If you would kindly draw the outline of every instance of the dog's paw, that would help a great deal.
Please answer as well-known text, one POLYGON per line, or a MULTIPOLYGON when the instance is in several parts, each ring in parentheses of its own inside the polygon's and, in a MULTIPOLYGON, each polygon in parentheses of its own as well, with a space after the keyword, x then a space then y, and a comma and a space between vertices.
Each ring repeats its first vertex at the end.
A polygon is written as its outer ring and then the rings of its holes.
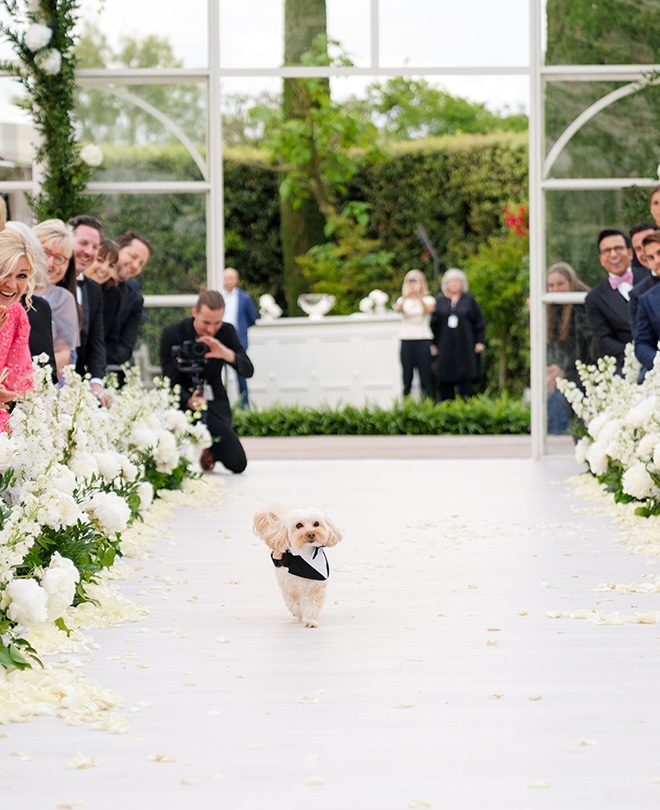
POLYGON ((310 628, 314 628, 318 627, 318 622, 316 619, 310 618, 303 618, 303 622, 304 626, 310 628))

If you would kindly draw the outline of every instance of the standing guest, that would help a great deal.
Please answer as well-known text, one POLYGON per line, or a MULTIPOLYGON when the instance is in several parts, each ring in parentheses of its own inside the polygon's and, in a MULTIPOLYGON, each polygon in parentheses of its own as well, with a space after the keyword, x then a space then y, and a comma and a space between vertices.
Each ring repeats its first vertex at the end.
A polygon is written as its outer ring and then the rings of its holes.
POLYGON ((102 238, 100 244, 96 260, 84 271, 85 276, 100 284, 103 292, 103 311, 104 335, 107 345, 109 332, 113 325, 120 301, 120 297, 116 267, 118 259, 118 248, 115 242, 107 238, 102 238))
MULTIPOLYGON (((80 340, 75 370, 82 376, 90 374, 90 388, 102 404, 106 402, 103 380, 106 370, 106 357, 103 316, 103 295, 100 285, 84 275, 85 270, 96 260, 103 232, 102 223, 94 217, 86 215, 81 215, 71 218, 68 223, 73 229, 74 243, 72 261, 77 282, 77 298, 82 310, 82 323, 80 333, 80 340)), ((59 284, 65 286, 66 278, 59 284)))
POLYGON ((2 302, 0 306, 0 431, 7 432, 11 405, 33 386, 32 361, 29 348, 29 320, 20 300, 25 296, 27 307, 31 306, 35 264, 34 251, 28 239, 17 230, 6 228, 0 232, 0 294, 2 302))
POLYGON ((633 335, 634 337, 638 301, 639 297, 650 288, 658 281, 660 281, 660 276, 655 275, 651 269, 647 267, 643 246, 643 241, 645 237, 659 229, 655 224, 647 223, 639 223, 631 228, 629 232, 633 251, 633 259, 632 266, 634 270, 637 267, 642 267, 650 270, 650 275, 634 286, 630 293, 629 300, 629 314, 633 335))
POLYGON ((75 364, 80 335, 80 322, 79 309, 74 295, 66 288, 58 285, 65 275, 73 252, 73 239, 71 227, 59 219, 50 219, 37 224, 32 230, 40 244, 47 263, 47 276, 45 280, 36 268, 34 295, 44 298, 49 304, 52 312, 52 331, 58 381, 62 382, 62 371, 65 365, 75 364))
MULTIPOLYGON (((649 370, 653 368, 656 359, 660 337, 660 285, 655 285, 639 297, 639 301, 635 329, 635 355, 642 365, 642 370, 639 380, 641 382, 649 370)), ((646 260, 652 272, 660 275, 660 229, 645 237, 643 244, 646 260)))
POLYGON ((120 235, 116 241, 118 249, 117 272, 119 296, 119 304, 112 327, 108 330, 107 347, 107 361, 119 375, 121 383, 124 374, 118 367, 130 360, 136 343, 142 318, 144 300, 137 285, 133 283, 142 272, 153 252, 153 248, 148 239, 133 230, 120 235))
MULTIPOLYGON (((572 419, 572 408, 562 393, 557 387, 557 380, 565 378, 579 385, 580 380, 576 367, 577 360, 587 363, 591 362, 590 348, 591 340, 584 305, 551 303, 547 305, 546 313, 547 327, 547 358, 546 381, 547 403, 547 429, 550 434, 564 434, 570 426, 572 419)), ((590 288, 579 279, 571 265, 560 261, 549 268, 546 277, 546 292, 555 293, 581 291, 588 292, 590 288)))
POLYGON ((403 379, 403 397, 410 396, 415 368, 419 376, 420 388, 424 396, 431 399, 434 397, 431 366, 431 348, 433 337, 430 321, 436 306, 434 298, 429 293, 426 279, 423 273, 417 269, 413 269, 405 275, 402 287, 402 293, 395 303, 394 308, 402 317, 399 331, 400 345, 400 357, 403 379))
POLYGON ((480 357, 485 348, 485 324, 481 310, 475 299, 468 292, 468 282, 464 273, 458 269, 450 269, 445 272, 441 284, 442 295, 437 299, 436 308, 431 320, 436 356, 436 387, 438 401, 455 399, 457 394, 462 397, 469 397, 473 395, 474 384, 481 376, 480 357))
POLYGON ((222 372, 225 365, 231 366, 239 375, 249 378, 253 373, 253 366, 241 344, 233 326, 224 322, 224 299, 218 291, 202 290, 192 311, 192 317, 166 327, 161 336, 160 357, 163 375, 168 377, 172 386, 180 386, 180 406, 182 410, 196 410, 206 408, 205 421, 211 435, 215 440, 211 448, 203 451, 200 463, 204 471, 212 471, 217 460, 233 473, 243 473, 248 463, 238 436, 233 429, 230 404, 222 380, 222 372), (200 360, 202 384, 197 385, 193 374, 173 356, 173 347, 181 347, 187 342, 205 344, 209 349, 200 360))
POLYGON ((657 226, 660 228, 660 185, 655 185, 652 189, 649 196, 649 207, 651 215, 657 226))
MULTIPOLYGON (((251 296, 239 287, 239 273, 235 268, 226 267, 223 274, 223 297, 225 301, 225 309, 224 322, 233 325, 243 348, 247 351, 248 345, 248 329, 255 324, 257 316, 255 305, 251 296)), ((248 388, 246 379, 238 374, 237 378, 239 391, 239 407, 249 407, 248 388)))
POLYGON ((628 236, 618 229, 604 229, 598 234, 597 245, 600 264, 607 273, 607 277, 597 284, 586 297, 585 302, 587 316, 593 339, 592 351, 595 359, 605 356, 615 356, 617 372, 622 372, 626 344, 632 341, 633 337, 629 313, 629 303, 630 293, 634 286, 650 275, 646 268, 631 269, 632 249, 628 236))

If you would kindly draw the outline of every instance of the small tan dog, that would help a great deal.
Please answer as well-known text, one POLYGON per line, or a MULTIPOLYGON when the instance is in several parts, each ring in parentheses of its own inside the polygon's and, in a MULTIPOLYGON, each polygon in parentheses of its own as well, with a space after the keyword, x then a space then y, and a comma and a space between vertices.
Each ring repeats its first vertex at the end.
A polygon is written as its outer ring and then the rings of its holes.
POLYGON ((330 571, 324 548, 336 545, 342 538, 342 533, 321 510, 313 508, 292 510, 282 514, 272 509, 257 513, 254 517, 253 531, 271 548, 271 557, 276 568, 277 579, 286 604, 291 613, 307 627, 317 627, 319 614, 324 602, 326 586, 330 571))

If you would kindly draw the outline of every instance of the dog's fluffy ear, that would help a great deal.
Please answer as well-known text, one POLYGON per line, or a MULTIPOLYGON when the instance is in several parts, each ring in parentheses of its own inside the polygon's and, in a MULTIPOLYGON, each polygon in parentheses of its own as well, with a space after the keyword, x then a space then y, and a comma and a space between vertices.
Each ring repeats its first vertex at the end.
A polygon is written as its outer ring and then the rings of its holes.
POLYGON ((328 535, 325 544, 327 547, 333 546, 340 542, 343 536, 343 533, 326 515, 325 519, 325 523, 327 528, 328 535))
POLYGON ((253 530, 269 547, 272 551, 280 553, 286 551, 288 547, 288 533, 286 527, 277 514, 271 510, 267 510, 254 515, 253 530))

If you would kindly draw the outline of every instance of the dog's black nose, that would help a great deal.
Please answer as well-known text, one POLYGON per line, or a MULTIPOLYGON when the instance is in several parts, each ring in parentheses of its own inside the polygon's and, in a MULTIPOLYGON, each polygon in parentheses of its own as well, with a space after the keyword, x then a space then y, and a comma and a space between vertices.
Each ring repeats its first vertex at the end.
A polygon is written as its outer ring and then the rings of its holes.
POLYGON ((307 536, 309 541, 314 541, 316 536, 314 532, 309 532, 307 536))

